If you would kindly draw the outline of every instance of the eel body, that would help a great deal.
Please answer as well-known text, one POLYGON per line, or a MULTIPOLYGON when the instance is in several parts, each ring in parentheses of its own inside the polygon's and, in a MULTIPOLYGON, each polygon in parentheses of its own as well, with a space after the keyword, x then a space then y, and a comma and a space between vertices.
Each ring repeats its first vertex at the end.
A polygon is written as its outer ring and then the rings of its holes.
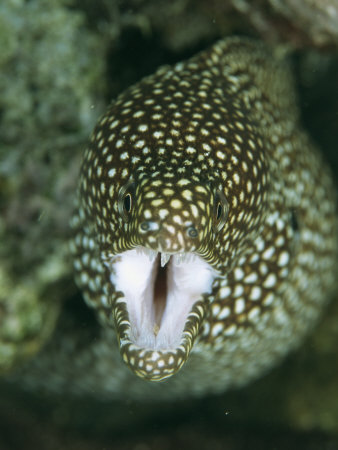
POLYGON ((78 207, 72 221, 74 239, 71 244, 77 282, 89 306, 95 310, 102 329, 101 338, 90 346, 76 362, 79 374, 74 383, 108 395, 123 396, 127 390, 131 395, 142 396, 155 389, 164 396, 181 395, 197 395, 241 385, 262 374, 298 345, 317 319, 334 286, 334 269, 337 252, 337 229, 335 192, 328 168, 300 125, 292 78, 287 64, 263 45, 248 39, 227 38, 185 62, 161 68, 118 96, 96 126, 82 164, 79 186, 78 207), (165 382, 148 383, 144 380, 165 382))

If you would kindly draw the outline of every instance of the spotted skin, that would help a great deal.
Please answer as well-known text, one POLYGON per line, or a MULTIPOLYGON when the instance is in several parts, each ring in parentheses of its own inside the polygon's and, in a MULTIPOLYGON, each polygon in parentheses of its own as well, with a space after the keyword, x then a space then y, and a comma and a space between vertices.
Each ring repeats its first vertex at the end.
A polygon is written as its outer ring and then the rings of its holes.
MULTIPOLYGON (((337 252, 337 227, 334 190, 329 172, 307 136, 300 127, 292 79, 287 65, 264 46, 248 39, 227 38, 185 62, 165 67, 126 90, 112 103, 94 130, 81 170, 78 208, 71 222, 75 237, 71 244, 77 281, 89 306, 95 310, 102 326, 102 339, 90 346, 74 363, 73 371, 80 374, 74 390, 85 390, 112 396, 129 395, 142 398, 155 390, 159 396, 202 394, 244 384, 261 374, 297 346, 317 319, 334 286, 334 268, 337 252), (212 289, 198 298, 187 318, 179 345, 175 348, 151 349, 137 346, 131 338, 132 330, 124 294, 115 289, 112 276, 114 257, 138 246, 173 254, 191 252, 198 255, 215 270, 212 289), (134 375, 153 381, 169 378, 164 384, 145 383, 134 375), (119 359, 119 351, 132 372, 119 359)), ((70 356, 63 355, 65 366, 70 356)))

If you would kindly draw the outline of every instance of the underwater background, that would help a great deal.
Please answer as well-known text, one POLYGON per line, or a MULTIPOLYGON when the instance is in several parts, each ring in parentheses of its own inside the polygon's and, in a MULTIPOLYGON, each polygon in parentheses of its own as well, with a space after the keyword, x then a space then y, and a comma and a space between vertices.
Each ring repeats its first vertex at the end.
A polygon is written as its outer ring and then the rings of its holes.
POLYGON ((90 134, 98 118, 112 98, 145 75, 152 73, 160 65, 185 59, 224 36, 238 34, 258 38, 269 43, 286 46, 293 50, 292 61, 299 92, 303 123, 330 163, 335 180, 338 166, 338 6, 336 1, 323 0, 317 4, 310 0, 269 1, 221 0, 98 0, 1 0, 0 7, 0 374, 4 375, 0 387, 0 449, 128 449, 143 450, 181 448, 204 449, 338 449, 338 301, 332 301, 318 326, 300 349, 267 375, 243 389, 201 399, 158 404, 154 398, 146 402, 106 402, 27 392, 17 383, 11 383, 11 375, 26 361, 38 354, 67 315, 74 314, 81 317, 85 329, 95 330, 94 316, 84 305, 80 293, 75 285, 67 250, 69 226, 81 158, 90 134))

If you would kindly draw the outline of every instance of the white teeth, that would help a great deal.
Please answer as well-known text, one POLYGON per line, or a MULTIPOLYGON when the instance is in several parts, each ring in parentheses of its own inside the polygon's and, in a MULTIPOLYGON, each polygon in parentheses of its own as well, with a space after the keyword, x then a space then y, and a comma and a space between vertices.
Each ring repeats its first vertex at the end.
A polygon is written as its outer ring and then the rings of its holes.
POLYGON ((173 260, 174 258, 174 265, 177 266, 178 266, 183 263, 190 263, 193 259, 194 255, 190 253, 181 253, 174 255, 173 260))
POLYGON ((173 255, 164 252, 157 252, 145 247, 140 246, 136 248, 136 253, 140 255, 147 255, 151 263, 153 263, 159 253, 161 254, 160 263, 162 268, 169 262, 171 255, 173 258, 173 263, 176 267, 184 263, 191 263, 194 259, 194 255, 190 253, 177 253, 173 255))
POLYGON ((166 253, 161 253, 161 267, 164 267, 167 263, 169 260, 171 255, 166 253))
POLYGON ((136 247, 136 253, 140 255, 144 254, 148 256, 149 257, 149 261, 152 262, 156 259, 158 253, 155 251, 147 248, 145 247, 140 246, 136 247))
POLYGON ((154 260, 155 260, 157 256, 157 252, 156 252, 152 250, 148 250, 147 254, 149 258, 150 262, 154 262, 154 260))
POLYGON ((110 278, 115 290, 123 293, 120 303, 125 302, 128 313, 130 326, 129 337, 133 344, 146 350, 172 350, 178 348, 181 342, 186 321, 195 302, 202 298, 202 294, 211 292, 214 274, 210 266, 201 258, 195 255, 183 252, 173 253, 151 250, 141 247, 123 252, 115 257, 114 261, 109 261, 110 278), (161 273, 158 266, 160 263, 163 268, 168 263, 167 273, 161 273), (156 287, 158 270, 162 278, 156 287), (180 267, 176 267, 177 262, 181 263, 180 267), (164 280, 167 284, 164 289, 164 280), (155 258, 154 262, 148 261, 155 258))
POLYGON ((175 255, 174 260, 175 265, 177 266, 181 264, 184 260, 185 259, 184 257, 184 253, 180 253, 180 254, 175 255))
POLYGON ((194 254, 182 252, 182 253, 171 254, 159 251, 159 252, 150 249, 139 245, 136 249, 136 253, 139 255, 144 255, 148 256, 150 262, 153 263, 158 255, 160 253, 160 263, 162 268, 169 262, 171 255, 173 258, 173 263, 176 267, 184 263, 186 264, 194 261, 194 254))

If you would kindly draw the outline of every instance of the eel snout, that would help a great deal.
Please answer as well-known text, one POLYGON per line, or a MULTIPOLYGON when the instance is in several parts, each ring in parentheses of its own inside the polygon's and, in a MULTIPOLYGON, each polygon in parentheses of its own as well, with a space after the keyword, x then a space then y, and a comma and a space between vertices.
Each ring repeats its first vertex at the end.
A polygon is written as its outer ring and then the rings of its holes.
MULTIPOLYGON (((163 352, 167 354, 171 352, 177 353, 179 346, 183 352, 182 341, 187 337, 183 334, 189 326, 189 316, 192 312, 195 304, 203 299, 203 295, 211 292, 212 284, 214 277, 214 271, 202 258, 192 253, 181 253, 171 254, 158 252, 144 248, 138 248, 124 252, 115 258, 111 266, 111 280, 117 290, 124 294, 115 305, 118 310, 123 303, 123 310, 127 312, 127 316, 123 322, 124 326, 128 323, 127 331, 122 333, 125 337, 121 339, 121 333, 118 329, 122 346, 127 342, 132 346, 133 352, 137 351, 141 354, 154 352, 150 357, 154 362, 154 355, 163 352)), ((197 328, 195 322, 194 335, 197 328)))

